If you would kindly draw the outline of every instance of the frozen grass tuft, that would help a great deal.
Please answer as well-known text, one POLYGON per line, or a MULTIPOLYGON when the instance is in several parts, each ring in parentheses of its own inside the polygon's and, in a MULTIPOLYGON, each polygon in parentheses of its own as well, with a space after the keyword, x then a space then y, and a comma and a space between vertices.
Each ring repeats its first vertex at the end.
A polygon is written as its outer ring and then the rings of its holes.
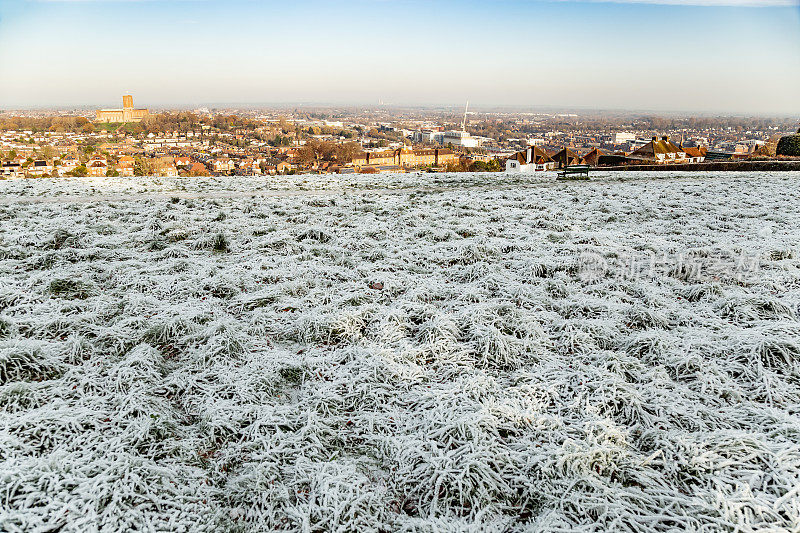
MULTIPOLYGON (((219 233, 203 235, 193 245, 194 249, 203 250, 201 249, 210 250, 216 253, 224 253, 230 251, 230 243, 228 238, 225 233, 219 233)), ((173 233, 173 240, 175 237, 173 233)))
POLYGON ((0 385, 18 381, 41 381, 54 378, 59 375, 61 368, 61 363, 45 352, 45 348, 42 343, 26 340, 19 341, 8 341, 0 342, 0 385))
POLYGON ((67 299, 85 299, 92 295, 93 291, 91 284, 78 279, 55 279, 49 283, 49 292, 53 295, 67 299))

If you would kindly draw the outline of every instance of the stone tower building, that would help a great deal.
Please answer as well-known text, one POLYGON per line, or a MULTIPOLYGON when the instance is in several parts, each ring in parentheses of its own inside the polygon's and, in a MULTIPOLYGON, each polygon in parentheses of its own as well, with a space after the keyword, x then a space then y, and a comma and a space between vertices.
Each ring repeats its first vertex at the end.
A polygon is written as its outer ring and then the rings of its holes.
POLYGON ((149 115, 148 109, 135 109, 133 103, 133 98, 130 94, 123 96, 123 109, 105 109, 97 110, 96 115, 97 122, 108 123, 121 123, 140 122, 145 116, 149 115))

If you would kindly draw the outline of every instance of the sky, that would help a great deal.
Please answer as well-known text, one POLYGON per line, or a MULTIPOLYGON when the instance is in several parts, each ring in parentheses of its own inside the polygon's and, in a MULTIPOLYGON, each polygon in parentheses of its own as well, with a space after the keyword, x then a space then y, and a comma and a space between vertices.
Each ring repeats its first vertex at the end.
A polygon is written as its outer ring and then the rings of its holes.
POLYGON ((547 107, 750 114, 800 115, 800 0, 620 0, 612 2, 567 0, 283 0, 0 0, 0 108, 92 106, 121 107, 121 95, 131 93, 138 107, 190 107, 213 104, 332 104, 461 105, 468 99, 471 106, 547 107))

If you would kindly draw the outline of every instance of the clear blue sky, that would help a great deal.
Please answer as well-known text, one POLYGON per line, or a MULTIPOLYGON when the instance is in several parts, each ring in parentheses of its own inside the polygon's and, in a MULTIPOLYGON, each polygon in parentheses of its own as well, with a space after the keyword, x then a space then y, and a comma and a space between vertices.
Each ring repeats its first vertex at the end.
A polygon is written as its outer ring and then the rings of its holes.
POLYGON ((338 0, 334 1, 210 0, 0 0, 0 107, 88 105, 118 106, 121 94, 131 92, 140 106, 240 103, 316 102, 339 103, 460 104, 467 98, 476 105, 492 104, 753 113, 800 113, 800 7, 796 0, 650 0, 612 2, 511 0, 338 0))

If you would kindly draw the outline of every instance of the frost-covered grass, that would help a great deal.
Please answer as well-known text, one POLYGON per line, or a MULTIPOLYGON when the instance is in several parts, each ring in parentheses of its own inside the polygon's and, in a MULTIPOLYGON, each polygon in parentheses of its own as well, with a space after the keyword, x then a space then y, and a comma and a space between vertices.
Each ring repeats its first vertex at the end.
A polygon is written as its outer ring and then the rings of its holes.
MULTIPOLYGON (((245 197, 252 194, 275 193, 300 194, 311 191, 403 190, 472 187, 515 187, 551 183, 556 179, 557 171, 530 174, 482 173, 466 173, 446 174, 415 172, 396 174, 348 174, 299 175, 251 177, 141 178, 93 178, 17 179, 0 182, 0 203, 12 199, 28 198, 32 200, 60 202, 64 199, 101 200, 126 200, 132 195, 154 195, 175 194, 174 198, 213 197, 245 197)), ((723 173, 674 171, 653 173, 594 170, 591 175, 593 180, 633 181, 679 177, 702 178, 708 177, 749 178, 751 174, 744 172, 729 172, 723 173)), ((788 175, 799 176, 799 172, 760 173, 761 177, 780 178, 788 175)))
POLYGON ((465 173, 447 174, 413 172, 396 174, 328 174, 318 175, 308 174, 249 177, 243 177, 147 178, 64 178, 49 180, 14 179, 1 184, 5 195, 50 199, 65 196, 83 196, 100 197, 111 194, 122 195, 150 193, 164 194, 169 192, 182 196, 200 194, 207 197, 217 193, 236 193, 241 194, 283 191, 289 192, 327 190, 387 189, 408 189, 424 185, 428 187, 456 187, 461 186, 539 183, 554 177, 555 173, 528 175, 497 173, 465 173))
POLYGON ((800 188, 796 175, 731 175, 661 178, 638 173, 632 181, 619 174, 585 184, 474 175, 440 176, 370 176, 364 183, 328 183, 325 176, 274 186, 257 178, 112 180, 103 188, 99 181, 35 180, 0 182, 0 529, 8 531, 375 531, 528 530, 715 531, 796 531, 800 529, 800 188), (78 197, 125 195, 111 200, 30 202, 29 198, 78 197), (320 189, 309 195, 278 196, 266 189, 320 189), (368 188, 402 189, 391 195, 368 188))

